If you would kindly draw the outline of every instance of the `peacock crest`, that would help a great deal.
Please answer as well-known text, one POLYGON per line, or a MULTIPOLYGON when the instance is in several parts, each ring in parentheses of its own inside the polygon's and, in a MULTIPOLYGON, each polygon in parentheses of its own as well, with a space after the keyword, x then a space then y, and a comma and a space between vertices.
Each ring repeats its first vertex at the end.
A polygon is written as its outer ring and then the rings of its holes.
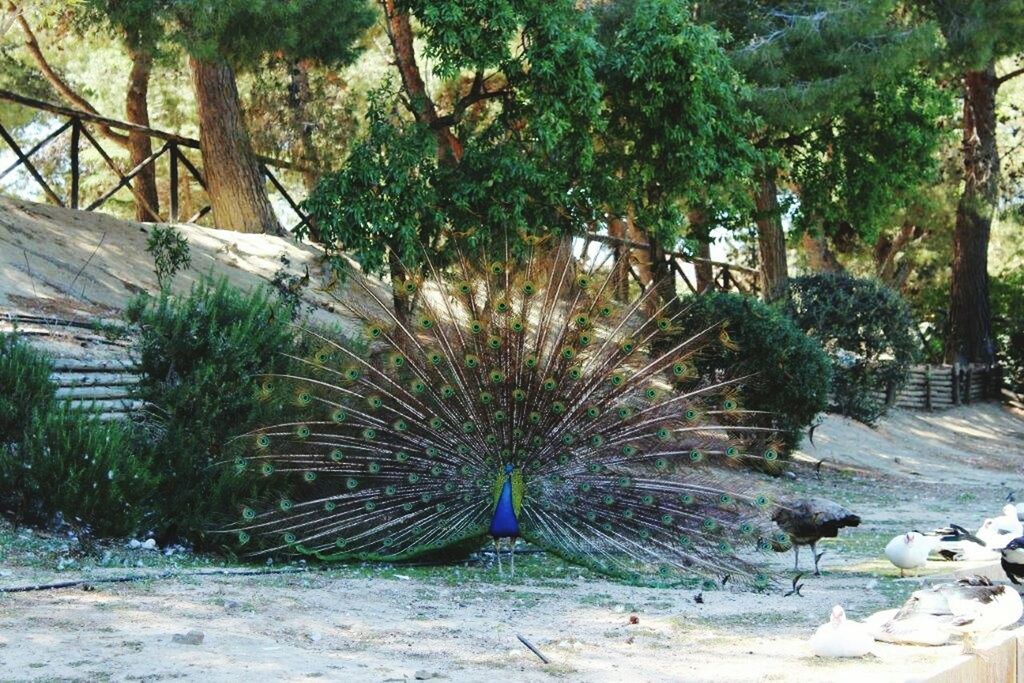
POLYGON ((288 391, 299 417, 251 433, 252 449, 239 465, 278 479, 285 494, 272 504, 246 506, 236 530, 243 545, 259 537, 261 551, 292 550, 326 560, 402 560, 495 536, 520 537, 564 558, 606 574, 637 582, 672 583, 694 576, 720 578, 727 575, 765 583, 750 552, 772 545, 762 526, 772 504, 767 495, 742 484, 736 465, 749 459, 776 460, 771 416, 742 408, 742 388, 748 377, 701 377, 698 360, 715 346, 735 344, 721 325, 695 330, 680 326, 684 308, 677 302, 658 306, 652 288, 627 304, 613 300, 611 277, 600 262, 584 269, 576 258, 542 259, 528 253, 472 267, 462 256, 442 273, 427 261, 424 278, 399 282, 397 289, 415 303, 411 314, 399 317, 388 302, 364 283, 364 307, 347 303, 363 328, 357 338, 331 338, 309 331, 317 346, 308 356, 294 359, 297 372, 264 379, 263 394, 288 391))

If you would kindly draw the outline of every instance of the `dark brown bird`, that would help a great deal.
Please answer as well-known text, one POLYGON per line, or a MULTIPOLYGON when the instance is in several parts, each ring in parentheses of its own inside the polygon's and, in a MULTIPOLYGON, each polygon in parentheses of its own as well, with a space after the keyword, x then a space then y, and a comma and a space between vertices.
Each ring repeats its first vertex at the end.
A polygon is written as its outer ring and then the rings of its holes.
POLYGON ((837 503, 823 498, 810 498, 796 501, 778 509, 771 519, 788 534, 795 553, 795 570, 799 571, 799 546, 810 545, 814 559, 815 576, 821 576, 817 565, 820 557, 816 552, 816 543, 822 538, 833 538, 838 536, 839 529, 846 527, 857 527, 860 523, 860 517, 837 503))

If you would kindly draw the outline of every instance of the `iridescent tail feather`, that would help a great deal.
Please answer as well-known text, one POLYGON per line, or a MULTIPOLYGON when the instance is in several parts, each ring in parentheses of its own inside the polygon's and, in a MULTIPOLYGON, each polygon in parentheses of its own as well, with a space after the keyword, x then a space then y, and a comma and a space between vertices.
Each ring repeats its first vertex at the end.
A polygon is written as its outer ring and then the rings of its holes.
POLYGON ((610 575, 646 582, 671 583, 693 576, 746 578, 755 583, 764 581, 749 551, 769 548, 769 497, 744 483, 744 460, 774 460, 778 455, 771 415, 741 408, 742 386, 754 378, 700 377, 694 360, 716 345, 733 345, 723 325, 697 330, 681 330, 683 308, 676 302, 658 305, 652 288, 625 305, 612 300, 611 276, 562 257, 549 272, 542 272, 535 257, 490 262, 479 274, 462 256, 443 274, 427 260, 424 280, 397 283, 417 304, 407 320, 365 284, 366 307, 348 306, 365 325, 361 340, 334 340, 310 331, 319 348, 308 357, 294 359, 296 372, 266 379, 267 396, 285 384, 304 413, 302 420, 268 426, 249 436, 255 447, 244 463, 268 476, 284 477, 289 494, 271 506, 246 507, 236 531, 244 544, 259 534, 265 551, 289 549, 327 559, 400 560, 486 537, 493 510, 493 487, 507 464, 522 476, 521 526, 523 538, 567 559, 610 575))

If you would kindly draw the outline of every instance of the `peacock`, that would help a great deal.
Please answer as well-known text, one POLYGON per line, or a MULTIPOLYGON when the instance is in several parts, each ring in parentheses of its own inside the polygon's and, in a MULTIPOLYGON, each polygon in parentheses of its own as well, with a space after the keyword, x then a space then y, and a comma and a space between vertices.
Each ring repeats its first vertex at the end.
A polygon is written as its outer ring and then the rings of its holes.
POLYGON ((312 351, 292 357, 294 371, 261 379, 260 394, 266 399, 284 392, 297 412, 245 436, 251 445, 237 467, 277 479, 282 496, 246 505, 231 532, 256 552, 291 551, 330 561, 398 561, 494 542, 500 573, 502 543, 513 575, 516 544, 521 539, 569 561, 626 581, 674 585, 693 578, 720 581, 731 577, 764 587, 769 581, 756 554, 786 540, 767 528, 775 506, 769 491, 759 490, 743 461, 777 462, 779 447, 771 414, 742 407, 742 390, 753 378, 700 371, 702 358, 735 345, 725 324, 687 330, 683 302, 660 302, 653 287, 625 302, 616 300, 613 273, 600 258, 587 260, 551 250, 535 239, 515 251, 506 244, 499 259, 468 258, 460 250, 443 269, 425 257, 419 274, 392 284, 405 300, 398 308, 363 280, 355 280, 363 295, 343 302, 362 328, 357 334, 337 335, 305 330, 312 351))

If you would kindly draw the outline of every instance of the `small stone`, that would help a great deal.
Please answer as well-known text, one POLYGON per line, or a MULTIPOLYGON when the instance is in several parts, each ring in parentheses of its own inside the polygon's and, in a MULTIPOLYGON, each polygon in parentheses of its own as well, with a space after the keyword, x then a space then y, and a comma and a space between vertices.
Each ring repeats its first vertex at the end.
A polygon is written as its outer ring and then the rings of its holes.
POLYGON ((421 680, 444 679, 449 677, 438 672, 434 672, 423 670, 419 670, 415 672, 414 677, 415 680, 421 680))
POLYGON ((307 638, 312 642, 318 642, 322 640, 322 635, 318 632, 312 632, 307 634, 307 638))
POLYGON ((174 634, 171 641, 178 644, 191 645, 202 645, 204 638, 204 632, 197 630, 191 630, 185 634, 174 634))

